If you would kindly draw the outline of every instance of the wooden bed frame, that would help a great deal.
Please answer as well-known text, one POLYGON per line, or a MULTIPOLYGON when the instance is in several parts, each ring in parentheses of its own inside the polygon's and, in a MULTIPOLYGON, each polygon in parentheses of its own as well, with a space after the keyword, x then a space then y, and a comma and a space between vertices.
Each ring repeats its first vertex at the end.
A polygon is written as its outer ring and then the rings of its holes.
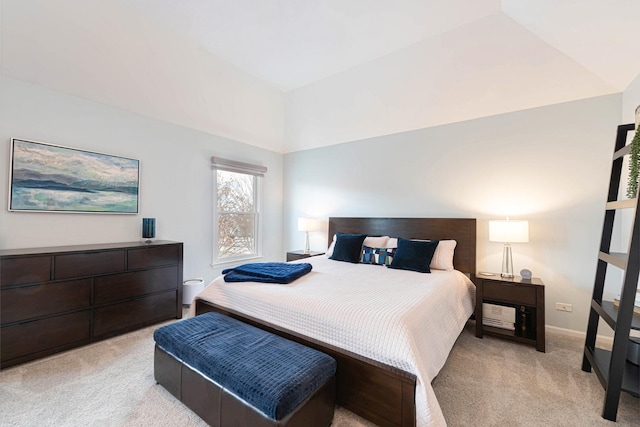
MULTIPOLYGON (((305 336, 301 334, 212 303, 196 299, 196 315, 211 311, 220 312, 281 336, 327 353, 337 360, 337 404, 367 419, 380 426, 416 426, 415 397, 416 375, 305 336)), ((453 239, 457 241, 454 258, 454 267, 475 280, 476 256, 476 219, 426 218, 355 218, 333 217, 329 219, 329 244, 337 231, 348 233, 362 233, 372 236, 382 236, 401 237, 411 239, 425 239, 440 240, 453 239)))

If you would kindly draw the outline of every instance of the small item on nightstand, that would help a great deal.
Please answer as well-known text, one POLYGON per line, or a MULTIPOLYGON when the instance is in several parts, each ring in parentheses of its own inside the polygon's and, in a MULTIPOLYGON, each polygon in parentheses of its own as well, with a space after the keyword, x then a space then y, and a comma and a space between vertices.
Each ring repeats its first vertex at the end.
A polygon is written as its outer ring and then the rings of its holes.
POLYGON ((522 269, 520 272, 521 278, 527 280, 531 280, 532 276, 532 272, 530 270, 526 269, 522 269))
POLYGON ((536 329, 536 315, 534 311, 532 311, 530 307, 521 305, 518 311, 518 319, 516 325, 516 335, 524 338, 535 339, 536 329))
POLYGON ((527 314, 526 310, 524 306, 520 306, 520 330, 524 336, 527 332, 527 314))

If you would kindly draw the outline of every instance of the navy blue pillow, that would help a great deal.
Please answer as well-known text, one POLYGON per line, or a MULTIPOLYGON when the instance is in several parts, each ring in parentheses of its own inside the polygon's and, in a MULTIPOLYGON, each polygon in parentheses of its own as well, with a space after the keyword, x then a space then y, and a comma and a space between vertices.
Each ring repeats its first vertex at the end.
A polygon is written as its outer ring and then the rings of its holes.
POLYGON ((398 246, 394 255, 393 260, 388 267, 390 268, 414 271, 425 273, 430 273, 430 264, 438 244, 438 240, 430 241, 416 241, 398 238, 398 246))
POLYGON ((333 253, 330 257, 331 260, 344 261, 354 263, 359 263, 361 258, 363 242, 367 235, 365 234, 345 234, 337 231, 336 236, 336 240, 333 253))

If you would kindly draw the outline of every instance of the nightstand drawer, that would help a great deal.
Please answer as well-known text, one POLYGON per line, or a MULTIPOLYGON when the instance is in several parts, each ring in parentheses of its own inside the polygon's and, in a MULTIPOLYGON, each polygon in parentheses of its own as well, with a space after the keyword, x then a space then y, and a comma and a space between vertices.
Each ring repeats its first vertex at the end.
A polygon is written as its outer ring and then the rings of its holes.
POLYGON ((494 282, 485 280, 483 284, 483 298, 486 300, 502 301, 514 304, 520 304, 530 306, 536 306, 536 289, 532 286, 525 286, 500 282, 494 282))

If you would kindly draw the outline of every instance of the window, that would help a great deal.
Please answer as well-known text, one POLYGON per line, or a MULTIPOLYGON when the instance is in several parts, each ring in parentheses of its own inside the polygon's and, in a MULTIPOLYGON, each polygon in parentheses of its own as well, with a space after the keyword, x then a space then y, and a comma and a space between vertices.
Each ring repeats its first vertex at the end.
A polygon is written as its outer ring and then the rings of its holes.
POLYGON ((214 236, 213 263, 216 264, 258 257, 260 253, 260 179, 267 170, 263 167, 223 159, 216 157, 212 157, 212 164, 214 171, 214 196, 215 200, 214 219, 214 236))

